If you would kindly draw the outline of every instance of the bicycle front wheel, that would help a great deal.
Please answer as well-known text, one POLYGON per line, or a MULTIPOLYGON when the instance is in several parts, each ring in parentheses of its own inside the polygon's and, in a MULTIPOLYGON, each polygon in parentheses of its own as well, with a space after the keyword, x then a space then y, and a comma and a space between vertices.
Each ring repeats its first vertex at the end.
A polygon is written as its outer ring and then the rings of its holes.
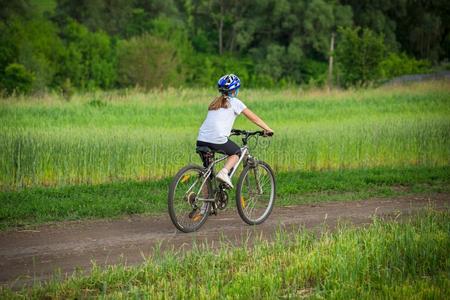
POLYGON ((269 216, 273 208, 275 199, 275 180, 273 172, 269 165, 259 160, 255 165, 247 165, 242 172, 238 181, 236 193, 236 202, 238 212, 243 221, 250 225, 257 225, 263 223, 269 216))
POLYGON ((168 203, 169 216, 176 228, 183 232, 192 232, 198 230, 205 222, 209 215, 211 203, 203 200, 213 198, 212 186, 209 177, 203 185, 205 179, 202 175, 203 171, 202 167, 194 165, 190 165, 183 168, 175 175, 169 188, 168 203))

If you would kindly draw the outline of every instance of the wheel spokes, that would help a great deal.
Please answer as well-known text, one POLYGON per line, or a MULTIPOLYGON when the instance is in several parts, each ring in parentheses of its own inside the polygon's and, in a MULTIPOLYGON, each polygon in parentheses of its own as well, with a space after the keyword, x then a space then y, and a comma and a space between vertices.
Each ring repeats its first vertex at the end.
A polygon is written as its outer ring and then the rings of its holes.
POLYGON ((205 213, 206 209, 202 206, 207 206, 207 203, 203 201, 199 201, 198 198, 208 198, 208 190, 207 183, 203 184, 204 179, 199 170, 189 170, 181 176, 175 188, 174 194, 173 205, 178 224, 185 228, 193 228, 206 217, 205 213), (203 183, 201 191, 200 188, 203 183))
POLYGON ((244 213, 250 221, 257 221, 265 216, 270 208, 273 195, 273 182, 269 172, 265 167, 258 165, 258 166, 248 171, 245 176, 241 191, 241 195, 245 200, 245 206, 241 205, 244 213))

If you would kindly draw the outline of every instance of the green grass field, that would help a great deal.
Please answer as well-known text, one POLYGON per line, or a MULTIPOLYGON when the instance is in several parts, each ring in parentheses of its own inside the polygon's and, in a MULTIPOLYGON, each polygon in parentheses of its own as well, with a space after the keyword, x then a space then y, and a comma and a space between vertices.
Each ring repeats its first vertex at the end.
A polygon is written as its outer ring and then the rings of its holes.
MULTIPOLYGON (((13 190, 31 186, 57 186, 157 179, 170 177, 182 166, 190 162, 199 162, 194 146, 198 129, 206 113, 207 105, 216 92, 208 90, 184 90, 180 89, 144 94, 133 91, 106 92, 76 96, 69 104, 55 95, 40 99, 8 99, 0 101, 0 190, 13 190)), ((411 166, 438 167, 450 165, 450 85, 447 81, 399 87, 369 90, 327 93, 323 92, 303 92, 299 90, 261 91, 241 90, 241 98, 275 130, 276 136, 269 141, 265 140, 254 148, 254 154, 270 163, 277 172, 361 169, 378 167, 399 168, 411 166)), ((234 127, 250 129, 255 127, 241 117, 234 127)))
MULTIPOLYGON (((13 98, 0 100, 0 229, 57 221, 111 217, 136 213, 160 213, 166 211, 167 187, 171 178, 182 165, 200 162, 194 150, 196 135, 214 91, 171 89, 144 94, 128 90, 77 95, 68 103, 54 94, 42 98, 13 98)), ((322 201, 362 199, 412 193, 449 192, 450 182, 450 83, 442 81, 370 90, 325 92, 294 90, 265 91, 243 90, 241 96, 248 106, 264 118, 276 132, 275 137, 250 144, 254 154, 272 165, 277 174, 278 192, 277 205, 299 204, 322 201)), ((235 127, 249 129, 255 127, 241 117, 235 127)))
MULTIPOLYGON (((46 188, 39 187, 29 188, 19 191, 12 191, 0 193, 0 229, 16 228, 26 226, 58 221, 103 218, 110 218, 127 214, 150 214, 167 213, 167 192, 170 178, 157 180, 140 182, 134 181, 93 185, 80 185, 46 188)), ((297 172, 277 173, 277 206, 334 201, 347 201, 367 199, 373 197, 389 197, 415 194, 450 193, 450 167, 429 168, 423 167, 410 167, 399 169, 391 169, 385 168, 358 170, 297 172)), ((229 208, 235 209, 234 193, 230 192, 229 208)))
POLYGON ((386 222, 375 219, 373 224, 367 228, 339 227, 334 233, 324 230, 319 234, 306 231, 290 234, 280 231, 274 242, 252 240, 252 246, 244 242, 244 246, 236 248, 224 243, 217 249, 211 249, 200 245, 190 252, 167 251, 163 253, 157 252, 139 267, 113 266, 103 270, 96 266, 90 275, 76 274, 66 279, 56 276, 54 281, 18 291, 0 287, 0 299, 81 299, 95 297, 106 299, 225 299, 298 299, 302 298, 325 299, 444 299, 450 294, 450 216, 448 212, 439 212, 428 209, 423 214, 401 222, 386 222))
MULTIPOLYGON (((54 94, 40 98, 20 98, 0 99, 0 230, 58 221, 117 217, 126 214, 157 214, 166 212, 167 190, 171 178, 182 165, 200 162, 194 150, 196 135, 214 90, 170 90, 147 93, 128 90, 77 95, 69 102, 54 94)), ((450 234, 449 212, 428 211, 401 223, 376 220, 367 228, 340 227, 336 232, 313 233, 304 231, 291 235, 281 231, 274 242, 252 241, 252 246, 234 247, 225 244, 216 250, 200 246, 189 253, 168 252, 150 257, 144 265, 136 267, 112 266, 105 270, 96 267, 90 275, 79 274, 17 291, 0 286, 0 298, 147 298, 189 298, 208 299, 229 297, 234 299, 313 298, 357 299, 376 298, 443 298, 450 293, 450 234)), ((277 134, 271 139, 262 139, 250 145, 254 154, 272 165, 276 172, 277 186, 277 206, 328 201, 345 201, 413 194, 450 193, 450 83, 442 81, 370 90, 322 92, 296 89, 272 91, 241 90, 242 100, 274 129, 277 134)), ((246 129, 255 127, 241 117, 235 127, 246 129)), ((234 193, 228 206, 234 207, 234 193)))

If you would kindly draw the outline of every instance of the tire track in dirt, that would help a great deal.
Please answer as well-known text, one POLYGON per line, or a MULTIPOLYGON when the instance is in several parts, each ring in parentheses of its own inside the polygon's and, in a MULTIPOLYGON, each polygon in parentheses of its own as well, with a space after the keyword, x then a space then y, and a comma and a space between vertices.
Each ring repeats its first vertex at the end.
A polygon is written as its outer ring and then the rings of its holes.
POLYGON ((350 222, 356 225, 370 224, 372 216, 409 215, 430 204, 437 209, 448 209, 450 205, 450 194, 434 194, 429 196, 408 196, 389 199, 372 199, 360 201, 324 203, 285 207, 275 207, 269 219, 261 225, 252 227, 241 221, 235 209, 231 208, 217 216, 212 216, 198 232, 189 234, 180 233, 175 229, 167 215, 155 216, 134 216, 113 220, 102 220, 66 222, 40 226, 32 230, 16 230, 0 232, 0 284, 6 284, 14 288, 37 281, 49 279, 57 269, 63 274, 70 274, 77 269, 89 270, 93 261, 102 266, 123 263, 130 265, 142 263, 146 257, 153 253, 155 245, 163 249, 171 248, 187 250, 196 242, 216 244, 222 240, 236 244, 248 237, 261 236, 269 239, 280 226, 290 230, 295 230, 302 227, 313 228, 325 224, 332 228, 340 221, 350 222))

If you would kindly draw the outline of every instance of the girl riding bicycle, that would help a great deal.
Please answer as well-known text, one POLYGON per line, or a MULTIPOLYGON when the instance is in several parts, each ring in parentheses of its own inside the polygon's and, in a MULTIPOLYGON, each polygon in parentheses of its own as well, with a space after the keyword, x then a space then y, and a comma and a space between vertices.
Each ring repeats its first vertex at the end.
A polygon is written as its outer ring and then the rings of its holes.
POLYGON ((209 104, 207 116, 199 130, 197 141, 197 146, 205 146, 210 148, 215 151, 222 152, 229 155, 223 168, 217 173, 216 178, 225 183, 232 188, 233 186, 229 177, 229 173, 239 160, 239 156, 241 151, 239 146, 229 139, 234 122, 237 116, 242 113, 251 121, 263 129, 266 134, 273 134, 273 130, 260 118, 254 113, 240 100, 237 97, 240 86, 240 80, 235 74, 229 74, 221 77, 218 81, 218 88, 221 95, 216 98, 209 104))

